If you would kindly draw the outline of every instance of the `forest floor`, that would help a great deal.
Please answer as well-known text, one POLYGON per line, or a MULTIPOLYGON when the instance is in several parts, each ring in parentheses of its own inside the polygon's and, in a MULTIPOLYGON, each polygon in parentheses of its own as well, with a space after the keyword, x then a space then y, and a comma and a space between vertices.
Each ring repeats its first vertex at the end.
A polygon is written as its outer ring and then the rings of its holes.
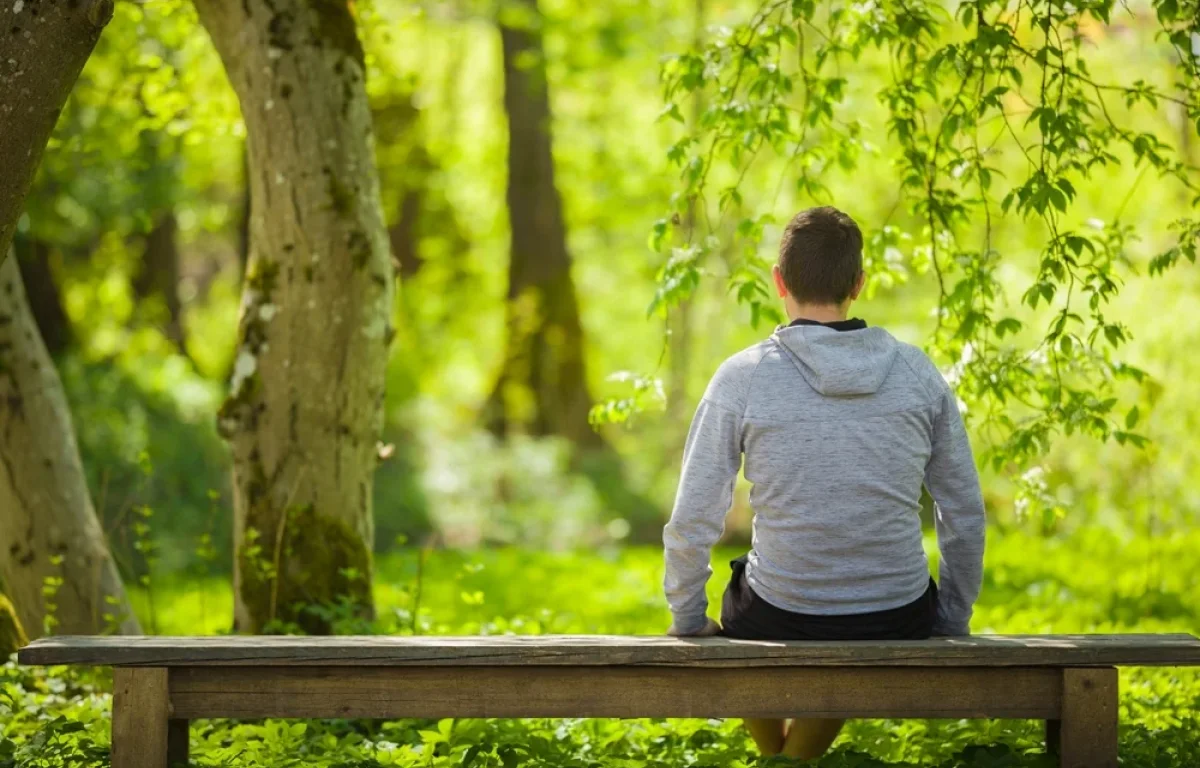
MULTIPOLYGON (((351 721, 199 722, 193 728, 192 765, 227 768, 422 766, 449 768, 704 766, 736 767, 755 764, 754 753, 736 721, 671 720, 450 720, 371 723, 351 721)), ((587 553, 545 553, 509 549, 462 552, 405 550, 379 557, 374 581, 380 617, 370 628, 345 618, 346 631, 413 632, 432 634, 488 632, 658 634, 669 621, 660 596, 661 552, 652 548, 635 547, 587 553)), ((1031 633, 1200 631, 1200 532, 1155 538, 1090 529, 1067 537, 1046 539, 1021 532, 991 531, 984 589, 972 626, 975 632, 1031 633)), ((107 765, 109 679, 104 671, 22 670, 10 664, 0 669, 0 768, 88 768, 107 765)), ((1052 765, 1043 753, 1041 723, 1030 721, 863 721, 850 722, 831 754, 808 765, 830 768, 909 766, 993 768, 1052 765)), ((1121 671, 1121 751, 1123 768, 1195 768, 1200 765, 1200 670, 1134 669, 1121 671)), ((220 577, 156 576, 133 596, 146 629, 169 634, 210 634, 227 628, 232 605, 228 581, 220 577)), ((709 597, 716 606, 734 550, 717 552, 709 597)), ((775 759, 758 765, 788 765, 775 759)))

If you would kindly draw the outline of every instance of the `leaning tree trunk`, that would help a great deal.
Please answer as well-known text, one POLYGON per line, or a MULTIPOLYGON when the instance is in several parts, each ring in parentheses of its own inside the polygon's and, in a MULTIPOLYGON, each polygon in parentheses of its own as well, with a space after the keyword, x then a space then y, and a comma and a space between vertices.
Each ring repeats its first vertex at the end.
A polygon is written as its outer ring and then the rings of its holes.
POLYGON ((509 284, 506 309, 507 345, 505 360, 488 408, 487 420, 494 431, 565 436, 578 445, 596 447, 601 441, 588 422, 591 399, 587 387, 583 339, 560 198, 555 183, 551 136, 551 114, 541 31, 541 17, 536 0, 518 0, 510 10, 523 10, 520 27, 501 22, 500 29, 503 50, 504 98, 509 133, 507 200, 511 229, 509 284))
POLYGON ((36 636, 44 626, 48 606, 53 606, 54 631, 69 634, 92 634, 114 629, 132 634, 139 631, 92 506, 62 385, 30 313, 15 256, 0 265, 0 576, 26 630, 36 636))
POLYGON ((113 12, 113 0, 85 0, 69 3, 41 0, 0 3, 0 33, 4 41, 0 64, 0 576, 27 632, 37 635, 46 624, 47 602, 54 604, 58 630, 79 633, 98 632, 111 626, 126 633, 138 631, 90 501, 63 389, 29 311, 15 256, 10 258, 12 240, 25 200, 50 134, 79 74, 113 12))
POLYGON ((374 161, 371 117, 364 85, 364 56, 346 0, 195 0, 238 96, 247 128, 251 209, 249 264, 243 293, 238 348, 229 396, 219 413, 219 427, 232 446, 235 514, 235 623, 239 631, 260 632, 281 620, 315 633, 331 631, 330 605, 357 616, 371 615, 372 483, 381 424, 394 278, 374 161))
POLYGON ((83 0, 79 2, 56 2, 52 0, 0 1, 0 117, 0 265, 7 258, 15 229, 43 152, 60 113, 103 28, 112 17, 113 0, 83 0))

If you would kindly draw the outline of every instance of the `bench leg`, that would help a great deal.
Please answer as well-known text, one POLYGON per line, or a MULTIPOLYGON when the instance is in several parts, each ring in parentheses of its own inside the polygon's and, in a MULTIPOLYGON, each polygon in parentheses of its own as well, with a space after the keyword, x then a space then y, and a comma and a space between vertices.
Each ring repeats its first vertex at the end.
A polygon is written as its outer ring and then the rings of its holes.
POLYGON ((112 723, 112 768, 168 768, 168 739, 170 712, 168 689, 168 671, 163 668, 116 667, 114 671, 114 689, 112 723))
POLYGON ((1046 721, 1047 751, 1058 752, 1060 768, 1117 768, 1118 740, 1118 676, 1115 668, 1068 668, 1063 670, 1062 719, 1046 721))
POLYGON ((1057 755, 1061 753, 1061 737, 1062 721, 1058 719, 1045 720, 1045 736, 1046 750, 1048 754, 1057 755))
POLYGON ((189 762, 189 721, 185 719, 173 719, 168 720, 168 765, 174 768, 181 766, 187 766, 189 762))

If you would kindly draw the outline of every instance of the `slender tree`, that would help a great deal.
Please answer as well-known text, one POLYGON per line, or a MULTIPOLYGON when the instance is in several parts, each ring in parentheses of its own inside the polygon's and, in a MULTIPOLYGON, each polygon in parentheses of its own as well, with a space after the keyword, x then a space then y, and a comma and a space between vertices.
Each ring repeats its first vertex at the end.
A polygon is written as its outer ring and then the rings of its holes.
POLYGON ((165 314, 161 315, 163 333, 183 355, 187 354, 182 305, 179 295, 180 265, 180 254, 178 240, 178 220, 174 210, 169 209, 160 213, 152 228, 145 236, 141 262, 133 282, 134 294, 141 300, 161 300, 165 314))
MULTIPOLYGON (((152 224, 141 239, 141 259, 133 276, 132 287, 135 296, 143 306, 145 317, 158 327, 182 355, 187 355, 182 303, 179 294, 181 252, 179 245, 179 225, 176 209, 181 185, 180 140, 155 132, 144 132, 139 139, 141 160, 135 178, 140 197, 144 202, 152 224)), ((144 115, 151 116, 154 110, 139 96, 144 115)))
POLYGON ((219 427, 232 446, 235 519, 235 626, 243 632, 270 630, 273 620, 295 623, 311 633, 331 630, 330 605, 340 605, 359 617, 371 614, 372 483, 380 431, 394 281, 374 159, 371 115, 364 86, 365 58, 348 4, 338 0, 196 0, 196 6, 238 96, 247 129, 250 196, 249 257, 241 311, 238 350, 228 398, 219 413, 219 427))
MULTIPOLYGON (((687 410, 690 404, 687 394, 687 383, 691 367, 691 356, 694 297, 689 295, 667 310, 667 318, 669 361, 669 388, 667 394, 667 410, 668 422, 676 428, 674 438, 681 449, 689 420, 687 410)), ((704 44, 705 12, 706 0, 695 0, 693 7, 693 47, 698 49, 704 44)), ((696 200, 690 200, 684 215, 683 226, 689 237, 694 236, 696 229, 696 200)), ((698 124, 703 113, 703 100, 699 94, 693 99, 691 121, 692 126, 698 124)))
POLYGON ((506 308, 507 344, 505 360, 487 411, 489 426, 500 434, 521 430, 536 435, 560 435, 581 446, 597 446, 601 441, 587 420, 592 402, 587 385, 583 338, 560 197, 556 188, 551 135, 551 110, 541 30, 543 19, 536 0, 515 0, 503 8, 499 25, 503 51, 504 105, 508 120, 508 177, 506 195, 511 229, 509 282, 506 308))

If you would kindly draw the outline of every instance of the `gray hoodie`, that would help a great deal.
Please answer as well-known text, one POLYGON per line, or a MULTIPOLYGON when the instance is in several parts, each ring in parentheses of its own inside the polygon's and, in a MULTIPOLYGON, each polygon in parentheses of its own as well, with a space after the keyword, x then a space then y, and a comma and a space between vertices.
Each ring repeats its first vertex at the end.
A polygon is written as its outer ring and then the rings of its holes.
POLYGON ((725 360, 712 379, 690 427, 675 505, 664 535, 666 564, 665 591, 679 633, 695 632, 704 626, 711 551, 721 536, 740 465, 752 486, 749 500, 754 513, 752 548, 746 573, 751 589, 770 604, 792 612, 822 615, 856 614, 897 608, 918 599, 928 588, 929 568, 923 548, 919 511, 923 484, 935 502, 940 564, 938 634, 965 635, 981 582, 985 519, 978 475, 954 395, 932 361, 920 349, 900 342, 880 327, 841 331, 822 326, 800 325, 779 328, 770 338, 725 360))

